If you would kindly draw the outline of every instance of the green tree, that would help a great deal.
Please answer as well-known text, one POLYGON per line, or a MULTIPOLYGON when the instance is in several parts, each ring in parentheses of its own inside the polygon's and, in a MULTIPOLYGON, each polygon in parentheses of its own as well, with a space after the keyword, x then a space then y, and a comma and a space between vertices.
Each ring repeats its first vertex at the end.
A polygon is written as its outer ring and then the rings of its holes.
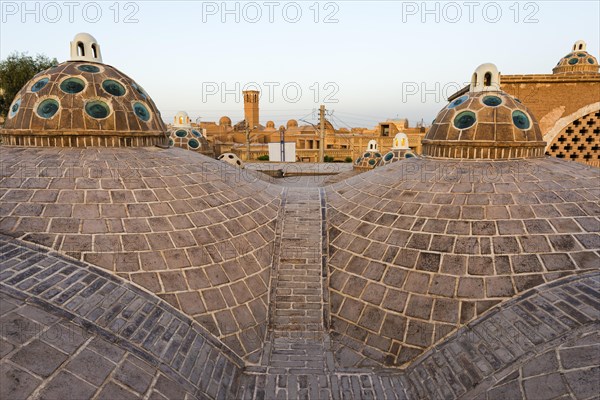
POLYGON ((51 67, 58 65, 56 58, 51 59, 44 55, 39 54, 34 57, 30 56, 25 53, 13 52, 4 60, 0 61, 0 116, 5 117, 14 98, 21 88, 34 76, 39 72, 43 71, 51 67))

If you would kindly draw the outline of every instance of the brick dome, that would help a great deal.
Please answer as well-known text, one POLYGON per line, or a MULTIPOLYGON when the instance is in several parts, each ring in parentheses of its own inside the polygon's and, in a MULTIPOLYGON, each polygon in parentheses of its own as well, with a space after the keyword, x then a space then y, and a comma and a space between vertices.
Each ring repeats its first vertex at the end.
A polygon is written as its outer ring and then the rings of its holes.
POLYGON ((4 127, 0 132, 4 145, 29 146, 85 147, 111 147, 150 146, 166 142, 166 130, 159 111, 150 97, 139 84, 126 75, 110 65, 102 64, 98 45, 92 37, 79 34, 72 45, 71 59, 77 61, 67 61, 36 75, 19 91, 12 103, 4 127), (88 47, 97 51, 96 56, 82 54, 88 47), (83 44, 84 39, 92 43, 88 46, 83 44))
POLYGON ((499 72, 493 64, 484 64, 474 73, 469 92, 453 100, 440 111, 422 142, 424 156, 444 158, 473 159, 502 159, 543 157, 545 144, 538 122, 525 105, 515 98, 500 90, 499 72))
POLYGON ((561 58, 557 64, 553 69, 553 74, 576 73, 598 73, 600 67, 599 66, 597 59, 586 51, 587 44, 583 41, 578 41, 573 45, 572 52, 561 58))
POLYGON ((424 141, 424 157, 406 159, 369 171, 328 187, 329 289, 332 334, 337 361, 344 367, 362 367, 379 365, 404 366, 460 327, 481 316, 492 307, 529 289, 581 271, 600 268, 600 258, 596 252, 600 245, 597 169, 543 156, 543 142, 534 116, 517 100, 499 90, 499 73, 487 63, 479 69, 469 92, 455 100, 442 110, 424 141), (478 81, 490 71, 489 79, 478 81), (461 121, 465 112, 472 117, 461 121))

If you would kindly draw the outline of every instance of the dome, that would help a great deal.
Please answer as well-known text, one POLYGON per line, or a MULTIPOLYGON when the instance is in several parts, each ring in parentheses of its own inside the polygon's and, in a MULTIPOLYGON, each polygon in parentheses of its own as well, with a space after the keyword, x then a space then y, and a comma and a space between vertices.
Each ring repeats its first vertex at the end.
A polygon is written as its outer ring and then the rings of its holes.
POLYGON ((406 149, 394 149, 392 148, 389 152, 382 156, 378 163, 377 163, 376 167, 384 166, 398 161, 404 159, 416 157, 410 148, 406 149))
MULTIPOLYGON (((424 156, 400 160, 327 187, 329 254, 329 292, 333 346, 340 367, 406 366, 426 351, 435 352, 440 342, 473 320, 483 318, 487 310, 531 289, 567 276, 599 268, 598 201, 597 168, 543 156, 544 145, 535 117, 517 100, 495 88, 496 69, 486 65, 480 69, 470 92, 452 101, 439 114, 423 142, 424 156)), ((395 155, 390 151, 382 160, 391 161, 395 155)), ((364 154, 358 165, 374 156, 364 154)))
POLYGON ((502 159, 543 157, 545 144, 537 121, 525 105, 517 99, 498 89, 500 82, 500 75, 494 64, 484 64, 475 71, 469 92, 451 101, 445 108, 440 111, 422 141, 424 156, 443 158, 476 159, 502 159))
POLYGON ((225 126, 230 127, 232 124, 232 122, 230 118, 226 116, 224 116, 220 118, 219 123, 220 126, 225 126))
POLYGON ((381 153, 377 149, 369 151, 365 151, 355 162, 354 167, 356 169, 364 169, 366 170, 375 168, 379 163, 382 157, 381 153))
MULTIPOLYGON (((164 143, 166 139, 166 129, 156 105, 142 87, 128 76, 111 66, 99 63, 97 57, 93 63, 88 58, 64 62, 34 76, 16 95, 0 135, 5 145, 32 146, 84 147, 88 146, 107 147, 128 147, 151 146, 164 143)), ((96 43, 94 38, 86 34, 78 34, 73 43, 96 43)))
POLYGON ((225 153, 220 155, 217 159, 221 161, 223 161, 231 165, 238 167, 244 168, 243 162, 240 160, 238 156, 233 153, 225 153))
POLYGON ((267 121, 266 126, 267 129, 275 129, 275 123, 272 121, 267 121))
POLYGON ((183 111, 179 111, 175 116, 174 118, 174 122, 173 126, 176 127, 191 127, 191 120, 187 112, 183 111))
POLYGON ((400 132, 395 135, 393 142, 392 149, 410 149, 409 145, 408 136, 404 133, 400 132))
POLYGON ((169 131, 169 146, 174 146, 198 152, 209 156, 213 156, 213 151, 202 130, 200 129, 195 129, 190 126, 188 127, 183 126, 183 127, 174 126, 169 131))
POLYGON ((298 127, 298 122, 296 120, 292 119, 287 122, 287 128, 293 128, 298 127))
POLYGON ((582 40, 578 40, 573 46, 571 52, 561 59, 553 69, 553 74, 570 73, 598 73, 600 67, 596 58, 588 53, 586 50, 587 44, 582 40))

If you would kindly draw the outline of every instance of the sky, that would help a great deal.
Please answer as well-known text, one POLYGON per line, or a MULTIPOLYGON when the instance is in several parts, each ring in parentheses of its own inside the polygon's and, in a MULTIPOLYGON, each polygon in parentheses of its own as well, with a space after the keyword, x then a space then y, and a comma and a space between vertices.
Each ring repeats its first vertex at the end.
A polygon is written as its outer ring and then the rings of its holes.
POLYGON ((569 53, 574 42, 581 39, 587 41, 587 51, 600 57, 600 1, 502 1, 257 1, 251 2, 225 1, 70 1, 40 2, 0 1, 0 60, 15 51, 56 57, 60 62, 69 60, 69 43, 78 31, 91 33, 100 44, 104 63, 114 66, 140 83, 153 99, 168 123, 178 110, 186 110, 194 121, 216 121, 225 114, 235 122, 243 119, 243 100, 240 92, 245 88, 261 90, 260 117, 262 125, 272 119, 278 127, 289 119, 317 122, 319 104, 325 104, 330 120, 338 127, 374 127, 378 122, 393 118, 408 118, 412 126, 423 119, 428 124, 446 103, 447 97, 466 84, 477 66, 488 61, 496 64, 502 74, 550 73, 559 59, 569 53))

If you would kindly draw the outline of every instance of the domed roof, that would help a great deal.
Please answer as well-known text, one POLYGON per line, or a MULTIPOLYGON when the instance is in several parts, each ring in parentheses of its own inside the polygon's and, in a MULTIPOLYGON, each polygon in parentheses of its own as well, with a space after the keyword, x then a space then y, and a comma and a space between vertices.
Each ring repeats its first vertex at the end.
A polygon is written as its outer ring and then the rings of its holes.
POLYGON ((344 367, 383 365, 404 365, 433 347, 451 333, 483 314, 492 307, 532 288, 581 271, 600 268, 598 222, 600 194, 597 190, 597 169, 539 155, 536 146, 543 143, 533 115, 515 99, 497 89, 499 74, 488 65, 479 70, 469 93, 451 102, 440 114, 424 142, 425 157, 406 159, 327 187, 331 321, 337 361, 344 367), (461 113, 470 113, 470 118, 461 119, 461 113))
POLYGON ((298 127, 298 122, 296 120, 292 119, 291 119, 287 122, 287 126, 288 130, 289 128, 298 127))
POLYGON ((235 168, 195 152, 176 148, 163 149, 155 146, 139 148, 50 148, 2 147, 3 176, 0 180, 3 213, 0 222, 0 232, 54 249, 73 258, 88 262, 137 284, 167 301, 203 326, 241 357, 260 351, 267 323, 268 290, 280 190, 257 178, 260 173, 247 171, 240 175, 235 168), (21 210, 36 207, 33 219, 20 217, 21 210), (38 166, 24 176, 23 165, 38 166))
POLYGON ((233 153, 222 153, 217 159, 221 161, 223 161, 231 165, 238 167, 244 168, 244 164, 243 163, 239 158, 238 156, 233 153))
POLYGON ((187 112, 183 111, 179 111, 175 116, 174 118, 174 122, 173 126, 176 127, 191 127, 191 120, 187 112))
POLYGON ((184 126, 180 127, 174 125, 172 129, 169 130, 169 146, 174 146, 198 152, 207 155, 212 155, 213 153, 207 140, 201 130, 193 129, 191 126, 187 127, 184 126))
MULTIPOLYGON (((4 126, 0 133, 5 145, 77 147, 93 146, 108 147, 152 146, 166 142, 166 129, 156 105, 142 87, 128 76, 113 67, 99 62, 83 61, 67 61, 36 75, 18 92, 12 104, 4 126)), ((76 45, 86 38, 92 41, 92 36, 80 34, 74 40, 76 45)))
POLYGON ((384 154, 377 164, 376 166, 379 167, 387 165, 398 161, 404 159, 416 157, 410 148, 404 149, 396 149, 392 148, 388 153, 384 154))
POLYGON ((376 149, 374 150, 367 150, 355 161, 354 168, 359 169, 372 169, 376 167, 380 161, 382 157, 381 153, 376 149))
POLYGON ((267 129, 275 129, 275 123, 272 121, 267 121, 266 126, 267 129))
POLYGON ((542 157, 544 153, 545 143, 537 121, 525 105, 515 98, 500 90, 500 74, 494 64, 483 64, 474 72, 469 92, 452 101, 439 113, 422 141, 424 156, 444 158, 483 159, 504 159, 542 157))
POLYGON ((224 126, 231 126, 232 122, 230 118, 226 116, 222 116, 219 121, 219 125, 224 126))
POLYGON ((572 46, 572 52, 561 58, 557 64, 553 69, 553 74, 570 73, 597 73, 600 67, 596 58, 588 53, 586 50, 587 45, 584 41, 580 40, 572 46))

